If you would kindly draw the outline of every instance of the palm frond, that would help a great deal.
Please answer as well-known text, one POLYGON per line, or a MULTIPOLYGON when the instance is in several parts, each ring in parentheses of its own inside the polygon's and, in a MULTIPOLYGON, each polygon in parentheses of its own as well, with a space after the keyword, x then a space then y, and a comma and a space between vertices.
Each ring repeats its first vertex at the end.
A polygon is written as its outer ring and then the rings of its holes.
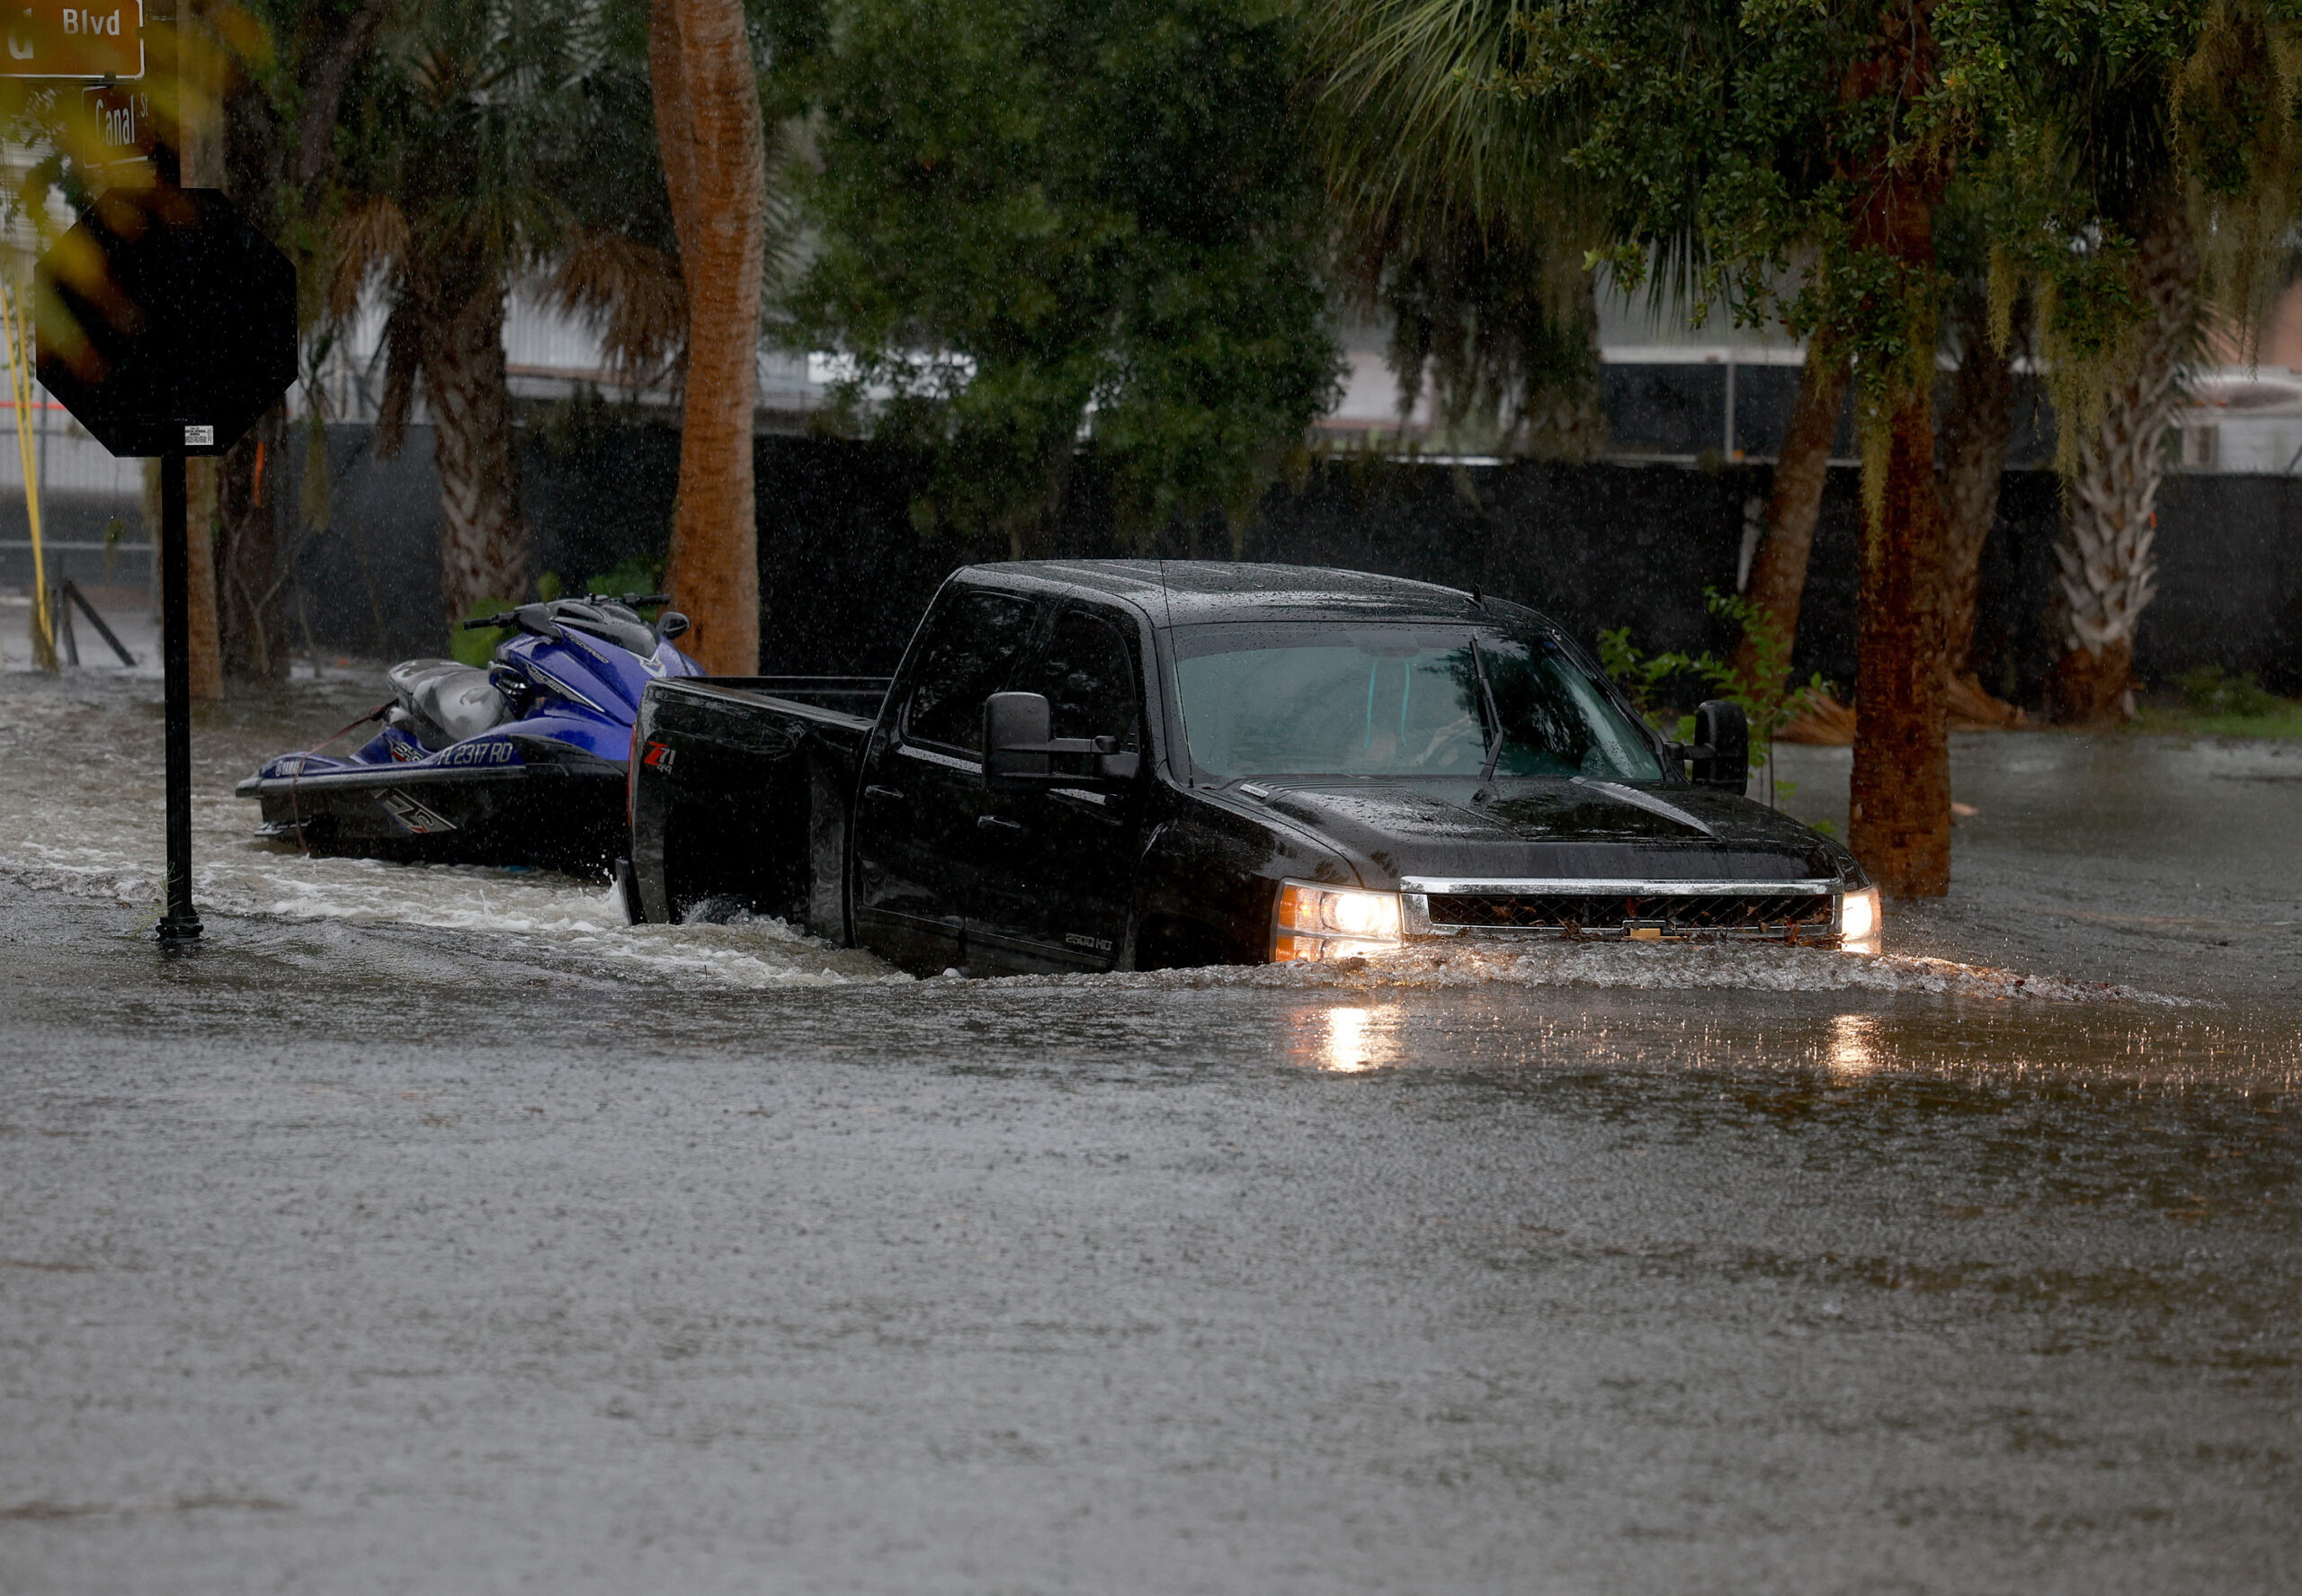
POLYGON ((341 321, 353 314, 370 281, 394 272, 408 254, 411 240, 407 218, 398 204, 388 195, 372 195, 338 218, 329 234, 326 252, 330 259, 327 299, 328 315, 341 321))
POLYGON ((587 322, 598 332, 608 357, 620 371, 644 379, 655 379, 683 352, 687 335, 688 308, 679 263, 666 253, 609 228, 579 230, 548 278, 547 301, 587 322))

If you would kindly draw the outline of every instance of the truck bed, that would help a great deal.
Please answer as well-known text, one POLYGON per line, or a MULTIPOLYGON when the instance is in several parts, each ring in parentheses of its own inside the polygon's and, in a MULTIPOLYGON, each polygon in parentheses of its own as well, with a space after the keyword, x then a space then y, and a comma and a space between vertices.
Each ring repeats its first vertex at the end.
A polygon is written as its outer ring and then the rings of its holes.
POLYGON ((727 915, 740 911, 775 916, 839 942, 851 941, 840 875, 859 762, 887 692, 888 679, 860 677, 693 677, 653 682, 640 705, 630 777, 634 876, 641 913, 650 923, 727 915))

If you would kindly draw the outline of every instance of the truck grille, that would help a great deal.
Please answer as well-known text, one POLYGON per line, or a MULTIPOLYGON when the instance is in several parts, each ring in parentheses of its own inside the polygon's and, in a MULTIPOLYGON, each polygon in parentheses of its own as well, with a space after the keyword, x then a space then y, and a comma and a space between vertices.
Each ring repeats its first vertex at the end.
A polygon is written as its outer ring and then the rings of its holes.
POLYGON ((1666 936, 1707 932, 1751 936, 1791 934, 1793 928, 1814 936, 1829 932, 1834 905, 1829 894, 1753 892, 1659 895, 1543 891, 1503 894, 1431 894, 1428 898, 1429 921, 1434 929, 1477 929, 1612 935, 1632 927, 1658 929, 1666 936))

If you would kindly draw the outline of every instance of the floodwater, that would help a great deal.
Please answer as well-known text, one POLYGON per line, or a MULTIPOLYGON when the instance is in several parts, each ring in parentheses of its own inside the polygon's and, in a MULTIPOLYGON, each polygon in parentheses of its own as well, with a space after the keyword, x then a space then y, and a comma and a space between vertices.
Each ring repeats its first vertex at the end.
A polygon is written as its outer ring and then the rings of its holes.
MULTIPOLYGON (((549 876, 318 860, 254 845, 230 781, 370 706, 366 682, 337 680, 210 711, 196 736, 201 949, 164 959, 143 935, 159 872, 154 684, 89 673, 0 684, 0 1590, 1132 1591, 2284 1591, 2302 1587, 2302 759, 2279 747, 2033 736, 1959 740, 1958 885, 1949 903, 1889 917, 1887 959, 1774 950, 1459 950, 1398 969, 922 983, 771 924, 625 929, 602 887, 549 876)), ((1843 799, 1843 753, 1789 750, 1790 807, 1825 819, 1843 799)))

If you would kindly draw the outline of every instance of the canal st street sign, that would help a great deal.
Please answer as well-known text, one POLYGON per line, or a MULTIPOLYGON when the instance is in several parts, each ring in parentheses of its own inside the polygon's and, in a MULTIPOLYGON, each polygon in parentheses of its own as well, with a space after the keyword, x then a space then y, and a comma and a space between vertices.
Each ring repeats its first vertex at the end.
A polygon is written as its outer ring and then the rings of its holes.
POLYGON ((4 50, 0 50, 0 76, 17 77, 132 80, 141 78, 145 72, 141 0, 98 0, 89 4, 66 4, 51 0, 0 0, 0 17, 5 17, 4 50))
POLYGON ((111 188, 38 263, 34 291, 39 381, 116 457, 221 454, 281 397, 297 376, 296 279, 289 259, 253 227, 221 192, 162 186, 111 188))
POLYGON ((114 173, 128 165, 147 166, 156 145, 156 123, 152 113, 150 93, 142 87, 105 85, 87 86, 81 93, 85 119, 95 132, 101 153, 93 157, 91 164, 99 170, 114 173))

